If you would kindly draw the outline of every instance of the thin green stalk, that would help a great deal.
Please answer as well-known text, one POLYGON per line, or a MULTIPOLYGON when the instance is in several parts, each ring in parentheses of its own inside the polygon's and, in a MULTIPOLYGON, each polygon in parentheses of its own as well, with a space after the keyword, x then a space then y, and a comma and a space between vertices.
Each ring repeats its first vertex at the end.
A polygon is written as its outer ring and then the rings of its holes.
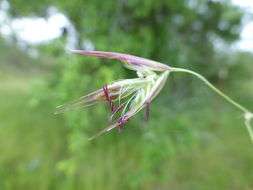
POLYGON ((245 124, 251 138, 251 139, 253 143, 253 132, 252 128, 250 124, 251 119, 253 119, 253 114, 252 113, 248 113, 246 114, 245 115, 245 124))
POLYGON ((244 112, 245 124, 248 131, 251 139, 253 143, 253 130, 250 124, 251 119, 253 119, 253 114, 246 108, 238 103, 222 92, 208 81, 204 76, 200 75, 200 74, 190 70, 181 68, 171 68, 171 71, 174 72, 183 72, 191 74, 197 77, 201 80, 209 87, 222 97, 228 101, 230 103, 236 107, 243 112, 244 112))

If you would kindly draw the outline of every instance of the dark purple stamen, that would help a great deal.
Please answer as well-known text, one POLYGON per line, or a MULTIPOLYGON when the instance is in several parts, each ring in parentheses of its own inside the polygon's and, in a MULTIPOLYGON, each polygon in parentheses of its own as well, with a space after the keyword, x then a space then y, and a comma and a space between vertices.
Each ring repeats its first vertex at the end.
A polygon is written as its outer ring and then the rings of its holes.
POLYGON ((110 101, 109 93, 107 85, 105 85, 104 87, 103 85, 103 90, 107 101, 110 101))
POLYGON ((116 121, 119 123, 123 123, 124 122, 124 118, 123 117, 125 116, 121 117, 116 121))
POLYGON ((149 120, 150 110, 150 103, 148 101, 146 104, 146 120, 149 120))
POLYGON ((123 104, 119 106, 114 112, 114 114, 118 113, 124 106, 123 104))
POLYGON ((112 113, 114 113, 114 104, 111 100, 109 95, 109 91, 107 85, 105 85, 104 87, 103 85, 103 90, 107 101, 109 101, 110 108, 112 113))
POLYGON ((122 133, 124 129, 124 125, 125 124, 121 123, 119 125, 119 132, 122 133))
POLYGON ((109 103, 110 103, 111 112, 114 113, 114 104, 111 100, 109 103))
POLYGON ((119 124, 119 132, 123 132, 124 128, 124 123, 127 123, 128 121, 128 119, 125 119, 125 116, 120 117, 117 121, 119 124))

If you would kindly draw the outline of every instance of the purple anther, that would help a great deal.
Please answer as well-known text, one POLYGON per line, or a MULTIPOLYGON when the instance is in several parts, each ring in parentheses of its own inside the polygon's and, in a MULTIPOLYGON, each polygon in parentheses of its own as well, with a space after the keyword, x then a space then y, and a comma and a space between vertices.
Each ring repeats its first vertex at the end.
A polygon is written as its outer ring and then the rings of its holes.
POLYGON ((119 123, 123 123, 124 119, 123 121, 123 117, 121 117, 116 121, 119 123))
POLYGON ((107 85, 105 85, 104 87, 103 85, 103 90, 107 101, 110 101, 109 93, 107 85))
POLYGON ((149 120, 150 110, 150 103, 148 101, 146 104, 146 120, 149 120))
POLYGON ((103 90, 107 101, 109 101, 110 108, 112 113, 114 113, 114 104, 110 99, 109 93, 107 85, 105 85, 104 87, 103 85, 103 90))
POLYGON ((129 120, 124 118, 126 118, 126 115, 125 115, 121 117, 116 121, 120 124, 121 123, 127 123, 128 121, 129 120))
POLYGON ((114 104, 111 100, 109 103, 110 103, 111 112, 114 113, 114 104))
POLYGON ((124 118, 126 118, 126 115, 125 115, 121 117, 117 120, 117 121, 119 125, 119 132, 123 132, 124 128, 124 123, 127 123, 128 121, 129 120, 124 118))
POLYGON ((120 105, 114 112, 114 114, 118 113, 124 106, 124 104, 120 105))
POLYGON ((122 133, 124 129, 124 125, 125 124, 121 123, 119 125, 119 132, 122 133))

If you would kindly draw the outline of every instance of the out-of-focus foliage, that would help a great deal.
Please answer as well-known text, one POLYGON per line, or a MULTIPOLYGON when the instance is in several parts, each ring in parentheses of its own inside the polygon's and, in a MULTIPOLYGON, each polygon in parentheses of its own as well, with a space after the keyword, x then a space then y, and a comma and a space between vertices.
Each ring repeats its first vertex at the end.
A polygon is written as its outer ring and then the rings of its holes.
MULTIPOLYGON (((213 68, 215 56, 213 51, 214 41, 220 39, 227 42, 231 42, 238 39, 239 35, 241 18, 242 13, 238 8, 231 5, 228 1, 184 0, 179 1, 175 0, 164 0, 156 1, 148 0, 142 1, 136 0, 128 1, 120 0, 116 1, 112 0, 105 1, 95 0, 88 0, 82 1, 78 0, 68 1, 41 1, 37 3, 24 3, 18 0, 10 0, 11 6, 10 12, 17 16, 38 15, 47 16, 47 9, 51 6, 55 6, 61 11, 66 14, 73 23, 79 34, 78 38, 79 46, 82 47, 82 45, 87 39, 92 41, 96 49, 101 50, 119 51, 126 52, 168 63, 178 66, 188 66, 190 62, 195 64, 195 68, 202 67, 201 71, 206 72, 206 67, 213 68)), ((217 71, 217 65, 215 69, 211 74, 217 71)))
MULTIPOLYGON (((115 61, 70 54, 64 50, 69 30, 66 28, 67 33, 60 38, 37 46, 39 57, 32 60, 19 50, 13 57, 0 51, 1 61, 12 64, 27 62, 33 69, 35 64, 40 72, 33 76, 13 72, 7 81, 25 79, 20 85, 28 89, 17 94, 14 86, 11 91, 3 91, 2 96, 8 100, 1 102, 2 108, 0 113, 5 126, 12 126, 3 129, 2 142, 9 142, 2 146, 5 150, 6 156, 0 160, 0 176, 6 179, 0 182, 0 189, 24 188, 29 189, 141 189, 213 189, 214 185, 218 189, 248 189, 252 188, 253 164, 250 152, 251 148, 241 121, 235 119, 238 114, 197 80, 189 76, 181 74, 170 76, 165 88, 151 106, 151 119, 147 122, 142 112, 127 124, 125 133, 119 134, 115 129, 93 141, 86 141, 90 136, 107 126, 109 113, 107 105, 74 112, 70 112, 57 116, 53 116, 54 107, 94 90, 111 81, 119 78, 134 77, 135 73, 128 71, 115 61), (12 153, 7 146, 16 148, 18 152, 12 153), (12 120, 5 116, 10 114, 14 116, 12 120), (22 119, 16 121, 15 116, 22 119), (27 95, 31 90, 33 95, 27 95)), ((78 33, 78 43, 76 48, 86 48, 87 42, 92 43, 96 50, 124 52, 156 60, 172 66, 190 68, 200 72, 221 88, 251 108, 253 107, 252 96, 252 54, 236 53, 223 50, 239 37, 242 12, 227 1, 181 0, 139 1, 113 0, 101 1, 97 0, 45 1, 30 1, 10 0, 10 13, 13 17, 32 16, 48 16, 48 7, 55 7, 69 18, 78 33)), ((1 42, 0 49, 13 49, 1 42)))

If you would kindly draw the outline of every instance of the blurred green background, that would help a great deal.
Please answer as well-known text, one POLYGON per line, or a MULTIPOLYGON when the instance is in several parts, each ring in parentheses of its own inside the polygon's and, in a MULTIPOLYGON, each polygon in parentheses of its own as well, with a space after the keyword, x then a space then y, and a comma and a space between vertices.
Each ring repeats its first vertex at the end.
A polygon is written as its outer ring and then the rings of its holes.
POLYGON ((29 43, 19 38, 18 31, 13 31, 8 35, 0 35, 0 190, 45 190, 49 189, 74 190, 152 190, 178 189, 197 190, 209 189, 248 190, 253 189, 253 157, 252 144, 243 123, 242 113, 215 94, 197 79, 187 74, 175 73, 171 74, 163 90, 152 103, 150 121, 145 121, 145 111, 141 112, 128 123, 125 132, 119 135, 118 130, 113 130, 92 141, 86 140, 108 125, 107 119, 110 114, 107 105, 98 105, 81 111, 69 112, 59 115, 53 115, 56 106, 99 88, 112 80, 135 77, 135 73, 124 68, 118 61, 71 54, 66 50, 74 48, 81 49, 123 52, 155 60, 176 67, 188 68, 203 74, 216 86, 249 109, 253 111, 253 69, 252 64, 253 54, 233 49, 233 44, 239 39, 245 12, 229 1, 183 0, 105 0, 74 0, 68 1, 56 0, 26 1, 8 0, 9 5, 6 9, 9 23, 15 19, 30 18, 35 19, 40 18, 49 19, 52 10, 65 15, 70 23, 61 28, 61 35, 57 38, 36 43, 29 43))

